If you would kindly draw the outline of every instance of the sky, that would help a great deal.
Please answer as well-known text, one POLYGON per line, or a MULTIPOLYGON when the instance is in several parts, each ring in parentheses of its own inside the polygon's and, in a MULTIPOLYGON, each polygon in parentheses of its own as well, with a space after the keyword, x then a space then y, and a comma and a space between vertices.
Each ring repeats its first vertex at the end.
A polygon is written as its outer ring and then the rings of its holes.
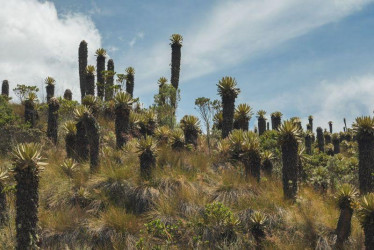
MULTIPOLYGON (((38 86, 42 89, 41 97, 45 96, 43 81, 49 75, 56 79, 56 94, 61 96, 66 88, 72 89, 74 99, 80 99, 78 72, 78 47, 81 40, 88 41, 89 63, 95 65, 94 51, 102 46, 108 51, 108 58, 113 58, 116 73, 123 73, 127 66, 135 67, 135 95, 147 106, 151 105, 158 88, 157 81, 160 76, 170 77, 171 48, 168 41, 171 34, 178 33, 184 36, 182 51, 180 83, 181 99, 177 113, 179 119, 185 114, 198 114, 194 107, 194 99, 203 96, 219 100, 216 83, 224 76, 235 77, 241 90, 235 104, 247 103, 256 111, 262 109, 267 111, 269 119, 272 112, 281 111, 286 119, 295 116, 300 117, 305 125, 308 115, 314 115, 315 126, 328 127, 328 121, 334 121, 334 131, 342 130, 344 116, 349 126, 357 116, 372 115, 374 98, 374 0, 238 0, 234 1, 212 0, 208 1, 198 0, 158 0, 131 1, 127 0, 56 0, 50 1, 28 0, 0 0, 0 78, 8 79, 12 90, 19 83, 38 86)), ((257 121, 253 117, 250 124, 252 129, 257 121)))

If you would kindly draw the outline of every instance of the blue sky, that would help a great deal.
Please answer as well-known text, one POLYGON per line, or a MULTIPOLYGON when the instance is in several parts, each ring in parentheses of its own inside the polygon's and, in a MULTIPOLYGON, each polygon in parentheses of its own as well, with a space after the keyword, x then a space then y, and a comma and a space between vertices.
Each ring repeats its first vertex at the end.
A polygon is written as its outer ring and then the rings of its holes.
MULTIPOLYGON (((345 116, 350 124, 358 116, 371 114, 374 107, 374 61, 372 52, 374 44, 374 5, 372 0, 304 0, 280 0, 196 1, 133 1, 55 0, 51 2, 32 0, 13 0, 19 3, 16 7, 6 3, 13 12, 23 12, 21 8, 39 10, 35 27, 50 23, 43 29, 30 27, 20 31, 30 35, 21 46, 30 47, 24 54, 43 49, 31 43, 35 29, 41 34, 35 40, 43 38, 51 51, 62 50, 61 54, 46 53, 47 61, 53 61, 56 67, 40 62, 40 70, 27 69, 31 77, 26 78, 39 82, 38 74, 55 74, 62 93, 65 87, 70 87, 78 98, 76 56, 79 41, 85 39, 89 42, 90 62, 94 63, 93 52, 100 46, 106 49, 115 63, 116 71, 121 74, 127 66, 135 66, 135 93, 147 106, 151 104, 157 89, 157 80, 161 75, 170 78, 170 54, 169 37, 173 32, 184 35, 180 84, 181 90, 181 101, 177 116, 194 113, 194 101, 197 97, 204 96, 214 99, 218 98, 216 84, 221 77, 228 75, 236 78, 241 91, 236 104, 246 102, 256 111, 262 108, 270 113, 279 109, 286 117, 299 116, 305 121, 308 115, 313 114, 317 124, 327 128, 327 122, 332 119, 339 131, 345 116)), ((14 76, 15 81, 26 81, 13 73, 10 62, 0 74, 14 76)), ((26 10, 22 16, 30 22, 35 18, 26 10)), ((0 19, 0 24, 12 26, 8 19, 0 19)), ((14 40, 1 46, 15 46, 14 40)), ((9 57, 14 56, 9 52, 0 52, 9 57)), ((14 28, 5 30, 13 35, 14 28)), ((256 119, 252 118, 251 127, 256 119)))

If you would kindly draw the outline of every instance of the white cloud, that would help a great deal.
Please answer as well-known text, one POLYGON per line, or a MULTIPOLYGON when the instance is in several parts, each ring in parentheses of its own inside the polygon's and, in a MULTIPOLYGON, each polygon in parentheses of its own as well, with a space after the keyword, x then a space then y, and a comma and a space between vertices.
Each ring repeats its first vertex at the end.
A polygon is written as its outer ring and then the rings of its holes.
POLYGON ((44 93, 46 88, 42 85, 43 79, 47 76, 53 76, 56 80, 56 90, 58 95, 62 95, 64 90, 68 88, 72 89, 75 99, 79 99, 80 93, 78 71, 78 48, 80 41, 84 39, 88 42, 89 64, 95 64, 94 50, 101 47, 101 38, 99 33, 92 21, 82 14, 70 14, 60 17, 57 15, 57 11, 54 5, 49 2, 40 2, 36 0, 15 0, 11 1, 2 1, 2 6, 0 9, 0 32, 2 36, 0 40, 0 59, 0 76, 5 79, 9 80, 11 88, 14 88, 17 83, 38 85, 44 93))
POLYGON ((133 39, 129 42, 129 46, 132 47, 134 46, 136 42, 140 39, 143 39, 144 38, 144 34, 143 32, 139 32, 139 34, 138 32, 134 38, 133 36, 133 39))
MULTIPOLYGON (((219 1, 217 6, 207 13, 203 19, 195 20, 196 23, 186 27, 186 29, 178 31, 184 36, 184 45, 182 49, 181 83, 194 79, 198 77, 234 66, 277 47, 282 43, 303 35, 317 28, 332 22, 338 21, 347 16, 362 9, 367 4, 374 1, 370 0, 274 0, 240 0, 238 1, 219 1)), ((147 93, 156 88, 155 81, 161 75, 169 75, 170 49, 167 42, 164 41, 148 49, 142 48, 128 55, 127 60, 134 61, 139 76, 138 81, 142 88, 137 90, 141 93, 147 93)))

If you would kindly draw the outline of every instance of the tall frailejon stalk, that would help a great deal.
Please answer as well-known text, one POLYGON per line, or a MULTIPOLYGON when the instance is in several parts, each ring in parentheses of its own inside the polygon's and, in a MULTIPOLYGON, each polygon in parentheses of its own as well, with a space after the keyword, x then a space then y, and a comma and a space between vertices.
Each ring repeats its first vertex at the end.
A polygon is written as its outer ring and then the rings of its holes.
POLYGON ((339 134, 335 133, 332 136, 332 142, 334 149, 334 154, 339 154, 340 152, 340 141, 339 134))
POLYGON ((47 102, 49 102, 49 101, 53 96, 54 98, 55 86, 55 79, 49 76, 45 80, 47 96, 47 102))
POLYGON ((104 76, 105 66, 106 54, 106 50, 102 48, 96 50, 97 64, 97 96, 102 100, 103 100, 105 93, 105 81, 104 76))
POLYGON ((126 73, 126 92, 132 97, 133 97, 134 85, 134 81, 135 71, 133 67, 129 67, 125 69, 126 73))
POLYGON ((85 161, 89 159, 89 143, 86 129, 83 122, 82 118, 85 112, 88 112, 88 108, 84 106, 78 106, 74 111, 76 122, 75 127, 76 125, 75 151, 74 149, 74 151, 76 154, 76 160, 79 162, 85 161))
POLYGON ((87 42, 83 40, 80 44, 79 47, 78 53, 79 61, 79 76, 80 84, 81 96, 81 100, 83 100, 83 99, 86 94, 86 70, 88 58, 88 53, 87 42))
POLYGON ((257 113, 258 123, 258 127, 259 135, 261 136, 266 130, 266 119, 265 114, 266 116, 266 111, 262 110, 259 110, 257 113))
MULTIPOLYGON (((90 65, 89 64, 86 68, 86 82, 85 91, 85 95, 90 95, 94 96, 95 94, 95 70, 96 70, 94 66, 90 65)), ((82 97, 82 103, 84 98, 85 97, 82 97)))
POLYGON ((70 89, 66 89, 63 96, 64 99, 70 101, 72 100, 72 91, 70 89))
POLYGON ((358 144, 359 162, 359 186, 361 194, 365 194, 374 191, 374 118, 367 116, 358 117, 353 125, 354 130, 358 144))
POLYGON ((198 141, 198 136, 201 131, 200 128, 200 123, 199 119, 195 116, 190 115, 186 115, 181 119, 180 124, 185 136, 185 140, 187 144, 192 144, 196 149, 198 141))
POLYGON ((133 100, 129 94, 124 92, 118 92, 114 99, 115 103, 115 126, 116 140, 116 144, 117 148, 122 148, 123 146, 126 142, 126 137, 128 136, 129 132, 129 128, 130 115, 131 105, 133 104, 133 100))
MULTIPOLYGON (((177 90, 179 87, 180 66, 181 64, 181 49, 183 41, 183 37, 179 34, 172 34, 170 38, 171 43, 170 43, 172 51, 171 56, 171 83, 173 87, 177 90)), ((176 103, 173 103, 174 108, 176 107, 176 103)))
POLYGON ((331 121, 328 122, 329 127, 329 131, 331 135, 333 132, 333 122, 331 121))
POLYGON ((326 145, 331 143, 332 142, 331 138, 331 134, 325 130, 324 133, 324 137, 325 143, 326 145))
POLYGON ((2 226, 6 224, 8 220, 7 202, 5 188, 7 179, 9 178, 8 171, 3 169, 0 173, 0 226, 2 226))
POLYGON ((106 78, 105 89, 105 101, 109 101, 109 100, 113 99, 113 95, 114 79, 115 71, 114 67, 114 63, 112 59, 109 59, 107 63, 107 68, 108 74, 106 78))
POLYGON ((242 129, 243 131, 247 131, 249 126, 249 122, 253 114, 252 109, 249 105, 245 104, 240 104, 236 107, 234 115, 234 123, 233 125, 234 129, 242 129))
POLYGON ((305 145, 306 153, 309 155, 313 154, 312 153, 312 133, 309 131, 307 131, 305 137, 305 145))
POLYGON ((282 172, 282 176, 284 197, 287 199, 295 200, 296 198, 298 187, 298 162, 299 158, 298 153, 298 147, 301 136, 301 132, 299 126, 291 121, 285 121, 279 128, 278 141, 281 147, 282 153, 282 165, 283 163, 282 172))
POLYGON ((321 127, 318 127, 316 131, 317 133, 317 140, 318 148, 320 152, 325 152, 324 146, 325 144, 323 131, 321 127))
POLYGON ((146 137, 139 140, 136 146, 138 154, 139 154, 140 166, 140 171, 141 177, 147 180, 149 180, 152 176, 152 169, 155 168, 156 164, 157 145, 153 138, 149 136, 146 136, 146 137))
POLYGON ((235 100, 240 92, 240 88, 237 88, 237 84, 235 78, 230 77, 226 76, 221 79, 217 85, 218 87, 218 92, 222 99, 222 113, 223 117, 222 126, 222 138, 226 138, 229 134, 233 128, 234 113, 235 107, 235 100))
POLYGON ((338 189, 336 197, 339 209, 340 209, 340 214, 336 230, 337 237, 335 245, 335 249, 344 249, 343 246, 344 242, 349 238, 351 231, 351 220, 353 213, 353 204, 356 197, 358 193, 355 187, 350 184, 342 184, 338 189))
POLYGON ((36 93, 30 92, 26 100, 24 101, 25 111, 24 113, 25 123, 29 124, 31 128, 35 127, 36 117, 36 113, 37 111, 35 109, 35 102, 37 99, 36 93))
POLYGON ((65 148, 67 155, 68 158, 72 158, 78 161, 77 156, 75 153, 76 137, 76 135, 77 131, 75 122, 73 121, 68 121, 63 125, 63 129, 65 133, 65 148))
POLYGON ((9 97, 9 84, 8 80, 3 80, 2 85, 2 90, 1 94, 4 96, 9 97))
POLYGON ((281 112, 277 111, 275 113, 274 111, 271 115, 272 130, 277 130, 278 128, 281 124, 281 119, 283 115, 281 112))
POLYGON ((39 174, 45 164, 41 156, 42 147, 38 144, 31 143, 27 144, 20 144, 16 146, 12 153, 14 177, 16 181, 16 237, 17 241, 16 246, 16 250, 33 249, 38 249, 37 222, 38 224, 39 180, 39 174))
POLYGON ((311 115, 309 115, 308 120, 310 126, 310 130, 313 132, 313 116, 311 115))
POLYGON ((57 144, 58 128, 58 113, 60 106, 59 102, 58 102, 57 98, 53 97, 49 100, 48 105, 49 106, 48 113, 48 120, 47 137, 55 144, 57 144))
POLYGON ((365 237, 365 245, 366 249, 374 249, 374 193, 370 193, 361 198, 359 211, 357 212, 360 223, 364 231, 365 237))

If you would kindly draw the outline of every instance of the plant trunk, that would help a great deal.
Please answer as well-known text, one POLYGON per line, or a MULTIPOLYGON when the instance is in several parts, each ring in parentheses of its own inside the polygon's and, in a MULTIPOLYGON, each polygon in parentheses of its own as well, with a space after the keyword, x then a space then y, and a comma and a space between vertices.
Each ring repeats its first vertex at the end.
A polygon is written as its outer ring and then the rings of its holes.
POLYGON ((39 177, 35 170, 32 170, 32 167, 27 167, 22 170, 17 170, 15 174, 16 186, 16 237, 17 241, 16 250, 37 249, 38 239, 37 233, 38 211, 38 205, 39 197, 38 193, 39 181, 39 177))
POLYGON ((310 131, 313 132, 313 119, 308 119, 310 127, 310 131))
POLYGON ((365 242, 365 246, 367 250, 372 249, 374 249, 374 229, 373 222, 370 223, 372 224, 368 223, 368 224, 364 226, 365 242))
POLYGON ((6 224, 8 220, 7 202, 6 197, 6 193, 4 191, 4 184, 0 182, 0 226, 2 226, 6 224))
POLYGON ((272 127, 273 130, 278 130, 278 128, 281 124, 281 117, 271 117, 272 127))
POLYGON ((337 238, 336 243, 335 245, 336 249, 343 249, 343 245, 345 241, 349 238, 351 231, 351 220, 353 212, 353 210, 349 207, 349 203, 348 205, 340 209, 340 214, 336 230, 337 238))
POLYGON ((56 98, 54 98, 49 101, 48 117, 48 121, 47 136, 55 145, 57 144, 58 130, 58 113, 60 105, 56 98))
POLYGON ((67 134, 65 138, 65 144, 67 156, 69 158, 77 159, 77 157, 75 153, 76 141, 76 135, 74 134, 67 134))
POLYGON ((263 168, 264 173, 269 176, 273 175, 272 174, 273 168, 273 163, 269 160, 268 159, 264 161, 262 166, 263 168))
POLYGON ((247 180, 249 177, 250 176, 254 177, 259 183, 260 179, 260 175, 261 163, 261 158, 259 153, 257 152, 251 152, 249 156, 242 160, 243 164, 245 168, 245 176, 247 180))
POLYGON ((126 80, 126 92, 132 96, 130 97, 133 97, 134 85, 134 75, 132 74, 128 74, 126 80))
MULTIPOLYGON (((86 90, 85 95, 93 95, 94 97, 95 93, 95 76, 93 74, 89 74, 87 75, 86 76, 86 90)), ((82 100, 83 102, 83 97, 82 100)))
POLYGON ((312 138, 308 133, 305 137, 305 145, 306 153, 309 155, 313 154, 312 153, 312 138))
POLYGON ((373 185, 374 183, 374 136, 369 134, 363 136, 358 140, 359 160, 359 186, 361 194, 365 194, 374 191, 373 185))
POLYGON ((81 94, 81 102, 86 94, 86 74, 87 60, 88 54, 87 43, 84 41, 83 40, 80 44, 78 53, 79 59, 79 75, 81 94))
POLYGON ((259 117, 258 120, 258 125, 259 135, 261 136, 266 130, 266 121, 263 117, 259 117))
POLYGON ((235 106, 235 98, 234 98, 230 96, 223 96, 222 99, 223 118, 222 131, 222 138, 226 138, 229 135, 233 128, 233 122, 235 106))
POLYGON ((324 150, 324 146, 325 142, 324 141, 324 137, 323 133, 322 128, 318 127, 317 130, 317 141, 318 147, 320 152, 325 152, 324 150))
POLYGON ((8 97, 9 97, 9 85, 8 80, 4 80, 2 84, 2 95, 8 97))
POLYGON ((82 121, 78 121, 76 125, 77 132, 76 133, 75 147, 75 151, 77 158, 75 159, 79 162, 85 161, 88 160, 89 154, 89 150, 88 146, 89 144, 86 129, 82 121))
POLYGON ((24 102, 25 106, 25 114, 24 112, 25 123, 26 123, 30 124, 30 127, 33 128, 35 127, 36 115, 35 107, 35 103, 34 102, 30 100, 27 100, 24 102))
POLYGON ((71 101, 72 99, 72 91, 70 89, 66 89, 64 93, 64 96, 63 96, 65 100, 71 101))
POLYGON ((194 130, 186 130, 185 132, 184 130, 185 140, 187 144, 192 144, 195 148, 196 150, 197 146, 198 136, 198 131, 194 130))
MULTIPOLYGON (((114 79, 114 75, 113 77, 112 75, 107 78, 105 86, 105 101, 109 101, 109 100, 113 99, 113 95, 114 79)), ((109 59, 107 65, 107 70, 110 71, 114 72, 114 63, 112 59, 109 59)))
POLYGON ((340 152, 340 140, 338 139, 333 139, 332 141, 334 148, 334 154, 339 154, 340 152))
POLYGON ((47 97, 47 102, 49 102, 49 101, 53 96, 54 98, 55 87, 56 86, 52 84, 48 84, 46 87, 47 97))
POLYGON ((105 71, 105 56, 100 55, 98 56, 97 57, 97 96, 102 100, 103 100, 105 89, 104 91, 105 82, 104 78, 103 71, 105 71))
POLYGON ((152 168, 154 168, 156 163, 156 160, 152 152, 148 151, 144 151, 139 157, 140 161, 140 167, 141 177, 147 180, 148 180, 151 178, 152 172, 152 168))
POLYGON ((295 200, 296 198, 298 188, 297 184, 298 176, 298 144, 296 140, 292 138, 282 144, 282 162, 283 164, 282 173, 283 189, 285 198, 288 199, 295 200))
POLYGON ((119 149, 123 147, 127 140, 127 136, 129 132, 129 125, 130 109, 121 106, 117 106, 115 112, 115 125, 116 141, 116 145, 119 149))
POLYGON ((87 133, 89 146, 90 158, 90 168, 91 172, 95 172, 97 169, 99 165, 99 153, 100 141, 99 126, 96 120, 93 115, 86 115, 84 118, 84 125, 87 133))
POLYGON ((171 46, 172 50, 171 61, 171 82, 172 86, 176 89, 178 89, 179 85, 180 66, 181 64, 181 45, 179 44, 172 44, 171 46))

